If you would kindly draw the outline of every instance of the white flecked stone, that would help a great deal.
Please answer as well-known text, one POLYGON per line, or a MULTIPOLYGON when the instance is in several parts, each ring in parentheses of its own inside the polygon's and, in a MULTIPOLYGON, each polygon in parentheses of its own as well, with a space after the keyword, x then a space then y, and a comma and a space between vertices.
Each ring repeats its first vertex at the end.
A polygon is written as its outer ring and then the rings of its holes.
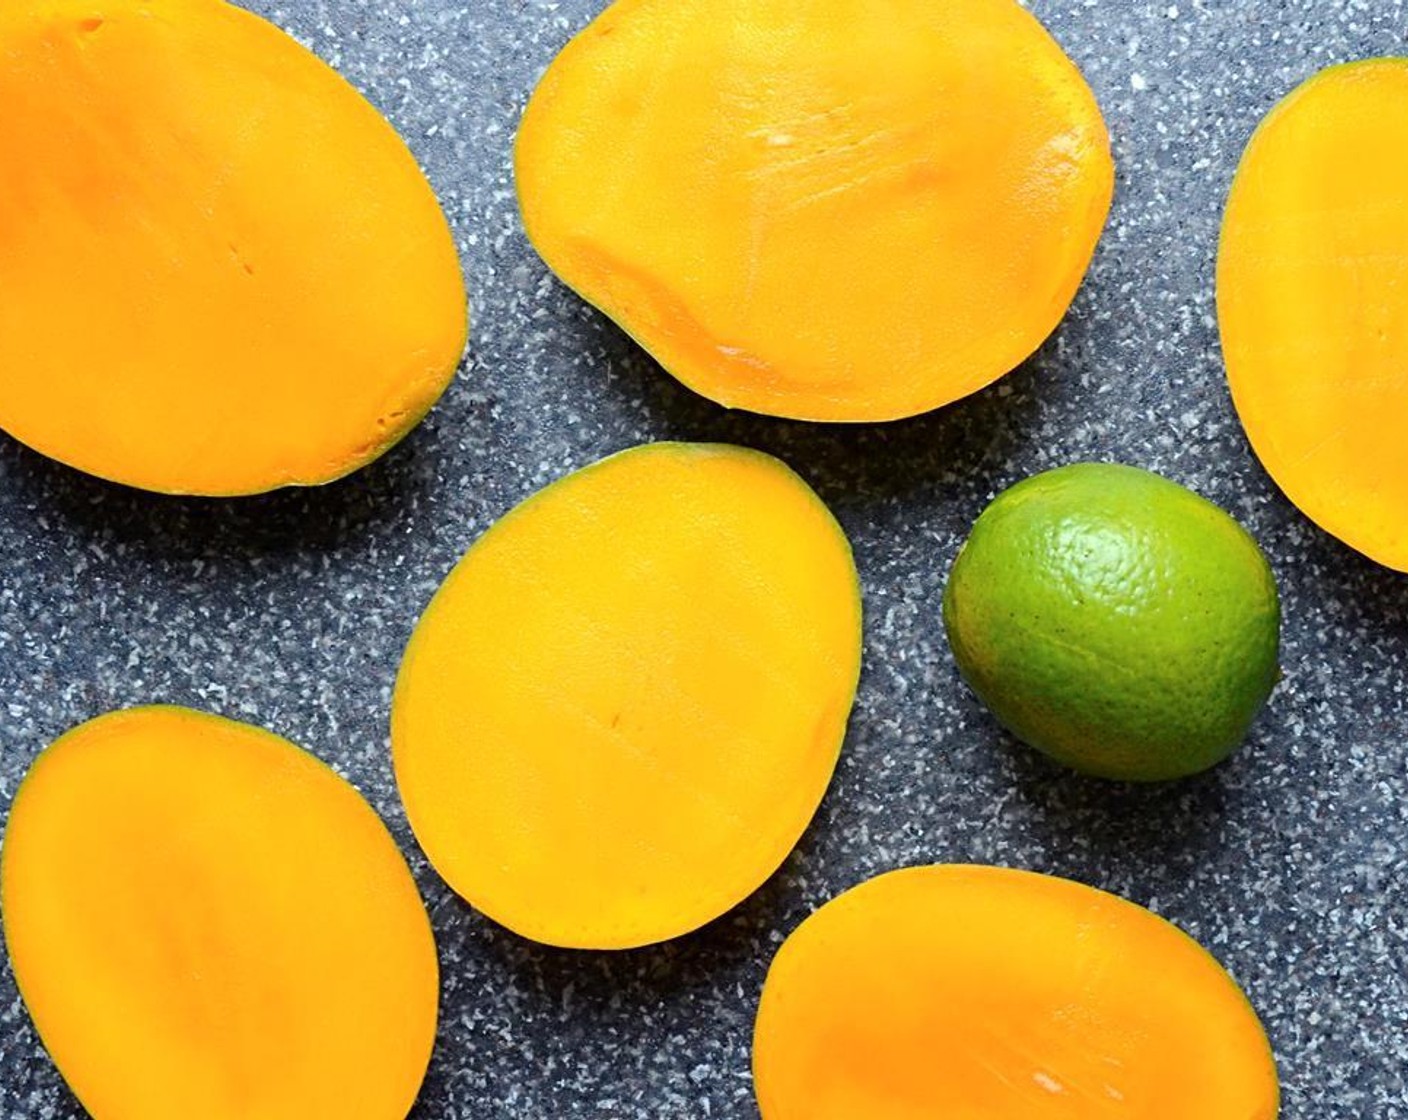
MULTIPOLYGON (((990 861, 1069 875, 1150 905, 1202 940, 1242 980, 1269 1027, 1285 1081, 1285 1120, 1394 1120, 1408 1116, 1408 841, 1407 583, 1337 545, 1293 510, 1256 464, 1228 402, 1217 342, 1211 277, 1221 205, 1242 148, 1262 114, 1298 81, 1333 61, 1408 51, 1408 8, 1401 0, 1031 1, 1095 86, 1113 134, 1120 181, 1111 225, 1070 319, 1034 360, 994 389, 932 416, 885 427, 825 428, 726 414, 667 379, 616 329, 554 282, 523 240, 509 159, 518 114, 538 73, 602 0, 282 0, 255 5, 336 65, 400 127, 441 194, 469 268, 476 332, 468 365, 431 419, 386 459, 334 487, 221 504, 143 496, 78 476, 0 437, 0 816, 34 754, 70 725, 114 707, 154 701, 184 702, 269 726, 327 758, 363 790, 414 854, 387 761, 387 705, 400 653, 419 612, 460 553, 503 511, 550 480, 609 452, 654 437, 733 440, 780 454, 818 487, 852 534, 868 597, 866 670, 844 760, 818 820, 781 874, 741 908, 702 933, 662 948, 616 956, 553 952, 522 942, 469 911, 412 855, 434 919, 445 971, 441 1039, 416 1117, 473 1120, 755 1118, 748 1068, 752 1015, 769 955, 809 909, 863 878, 900 865, 943 860, 990 861), (1283 584, 1286 677, 1243 754, 1213 774, 1165 789, 1126 790, 1060 772, 1006 739, 957 679, 938 619, 943 578, 974 517, 999 489, 1044 468, 1082 459, 1122 460, 1162 471, 1227 507, 1263 541, 1283 584)), ((38 1045, 7 970, 0 971, 0 1120, 69 1120, 82 1115, 38 1045)))

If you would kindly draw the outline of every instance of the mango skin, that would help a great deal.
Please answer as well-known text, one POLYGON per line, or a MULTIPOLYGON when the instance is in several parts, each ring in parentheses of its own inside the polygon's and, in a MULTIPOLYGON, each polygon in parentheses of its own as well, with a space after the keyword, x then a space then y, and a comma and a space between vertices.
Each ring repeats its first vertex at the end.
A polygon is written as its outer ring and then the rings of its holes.
POLYGON ((306 1120, 327 1115, 352 1120, 405 1120, 427 1069, 437 1028, 439 967, 429 918, 404 858, 380 818, 352 786, 309 753, 262 729, 190 709, 161 706, 116 711, 73 728, 38 755, 15 796, 0 853, 0 914, 17 984, 45 1047, 93 1120, 306 1120))
POLYGON ((374 108, 330 68, 272 24, 221 0, 17 0, 0 10, 0 265, 0 428, 43 454, 109 480, 162 493, 231 496, 333 481, 378 457, 414 427, 446 390, 468 337, 467 299, 457 249, 435 196, 404 143, 374 108))
POLYGON ((1257 1015, 1231 976, 1189 936, 1144 908, 1080 883, 1021 870, 966 864, 904 868, 869 880, 820 907, 787 938, 768 971, 755 1024, 753 1074, 762 1120, 977 1120, 1275 1120, 1280 1094, 1275 1059, 1257 1015))
POLYGON ((1289 499, 1319 527, 1382 566, 1408 572, 1408 466, 1401 418, 1408 413, 1408 315, 1403 294, 1403 274, 1408 255, 1408 58, 1386 57, 1330 66, 1292 90, 1262 121, 1243 155, 1226 204, 1217 263, 1218 316, 1229 389, 1248 439, 1266 470, 1289 499))
POLYGON ((776 871, 812 819, 837 763, 857 686, 861 654, 861 596, 849 544, 832 515, 805 482, 771 456, 727 445, 659 443, 628 449, 557 481, 509 512, 475 543, 438 591, 409 642, 392 699, 391 739, 396 778, 412 829, 437 872, 479 911, 522 936, 566 949, 633 949, 684 935, 729 911, 776 871))
POLYGON ((890 420, 925 412, 977 391, 1025 361, 1057 327, 1085 274, 1111 203, 1114 167, 1100 109, 1080 73, 1039 23, 1013 0, 832 0, 807 5, 783 0, 617 0, 550 65, 525 112, 515 151, 519 197, 529 238, 559 278, 619 324, 688 387, 727 407, 804 420, 846 422, 890 420))

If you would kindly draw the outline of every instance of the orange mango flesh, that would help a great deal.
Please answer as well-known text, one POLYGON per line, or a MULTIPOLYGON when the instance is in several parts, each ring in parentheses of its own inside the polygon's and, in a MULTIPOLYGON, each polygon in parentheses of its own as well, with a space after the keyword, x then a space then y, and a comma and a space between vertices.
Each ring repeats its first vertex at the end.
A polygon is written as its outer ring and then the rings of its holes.
POLYGON ((878 8, 871 0, 618 0, 560 53, 529 103, 516 147, 517 179, 524 220, 532 242, 563 281, 619 323, 675 377, 720 404, 767 414, 818 421, 878 421, 926 412, 984 387, 1025 360, 1060 323, 1083 277, 1111 204, 1113 168, 1105 125, 1090 89, 1054 40, 1015 0, 895 0, 878 8))
POLYGON ((526 937, 566 948, 619 949, 667 940, 718 917, 754 890, 780 865, 814 814, 835 766, 858 680, 861 618, 856 571, 843 533, 814 493, 779 462, 759 453, 715 445, 654 444, 621 453, 557 482, 509 514, 472 548, 429 607, 407 651, 393 700, 392 739, 396 775, 413 829, 431 861, 453 888, 491 918, 526 937))
POLYGON ((1296 89, 1264 120, 1245 153, 1228 201, 1218 266, 1218 308, 1230 388, 1246 432, 1266 469, 1295 504, 1323 529, 1384 565, 1408 572, 1408 234, 1408 59, 1377 59, 1328 69, 1296 89))
POLYGON ((353 88, 287 35, 250 13, 216 0, 14 0, 0 5, 0 426, 41 452, 98 476, 157 491, 224 496, 330 481, 372 460, 414 426, 446 388, 463 350, 468 328, 463 278, 448 224, 412 156, 387 122, 353 88))
POLYGON ((753 1071, 763 1120, 1008 1120, 1085 1120, 1126 1117, 1142 1120, 1273 1120, 1279 1095, 1275 1065, 1258 1019, 1231 978, 1192 940, 1161 918, 1113 896, 1069 881, 993 867, 942 866, 904 870, 877 878, 835 899, 802 924, 779 951, 766 981, 756 1027, 753 1071))
POLYGON ((0 907, 15 977, 44 1044, 94 1120, 310 1120, 403 1120, 414 1101, 430 1057, 437 1019, 438 965, 429 923, 411 874, 380 819, 348 783, 294 745, 253 727, 183 709, 151 708, 105 716, 67 734, 41 755, 16 795, 0 861, 0 907))

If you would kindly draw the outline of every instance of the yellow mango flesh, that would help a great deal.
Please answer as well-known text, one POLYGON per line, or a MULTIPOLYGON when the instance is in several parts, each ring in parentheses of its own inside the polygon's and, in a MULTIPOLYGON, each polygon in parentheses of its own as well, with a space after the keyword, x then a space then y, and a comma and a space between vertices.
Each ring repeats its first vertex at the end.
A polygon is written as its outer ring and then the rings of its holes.
POLYGON ((805 921, 780 949, 766 980, 756 1027, 753 1071, 763 1120, 1095 1120, 1274 1120, 1280 1098, 1275 1065, 1257 1017, 1229 975, 1189 937, 1148 911, 1097 890, 1060 879, 989 867, 943 866, 894 871, 842 895, 805 921))
POLYGON ((438 967, 429 923, 412 877, 384 825, 353 788, 317 760, 282 739, 242 724, 182 709, 150 708, 101 717, 62 737, 37 759, 13 804, 0 861, 0 910, 16 979, 44 1044, 94 1120, 311 1120, 404 1120, 426 1071, 437 1023, 438 967))
POLYGON ((1262 123, 1244 155, 1228 201, 1216 278, 1222 341, 1232 395, 1250 440, 1266 469, 1294 503, 1322 528, 1384 565, 1408 572, 1408 59, 1379 59, 1330 68, 1293 91, 1262 123))
POLYGON ((618 0, 561 52, 529 102, 516 147, 518 188, 527 231, 547 263, 567 284, 619 323, 678 379, 718 403, 762 413, 820 421, 875 421, 922 413, 976 391, 1017 366, 1057 327, 1081 282, 1109 209, 1114 178, 1108 138, 1098 105, 1077 69, 1035 19, 1012 0, 827 0, 618 0))
POLYGON ((13 0, 0 5, 0 406, 0 428, 43 453, 104 478, 163 492, 230 495, 329 481, 371 461, 418 422, 449 384, 468 334, 465 292, 455 245, 436 199, 404 144, 371 105, 324 64, 273 25, 220 0, 13 0))
POLYGON ((682 935, 722 914, 754 890, 776 869, 807 827, 834 770, 858 679, 861 617, 856 571, 842 531, 814 493, 782 464, 759 453, 715 445, 654 444, 624 452, 559 481, 513 511, 477 542, 437 594, 409 645, 393 699, 392 740, 396 775, 413 829, 431 861, 454 889, 494 920, 525 936, 558 946, 603 949, 634 947, 682 935))

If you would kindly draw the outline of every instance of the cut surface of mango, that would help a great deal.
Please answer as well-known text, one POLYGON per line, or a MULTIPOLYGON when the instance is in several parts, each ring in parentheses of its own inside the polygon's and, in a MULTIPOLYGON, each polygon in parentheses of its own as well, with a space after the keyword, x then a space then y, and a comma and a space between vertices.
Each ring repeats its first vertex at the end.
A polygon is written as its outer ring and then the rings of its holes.
POLYGON ((243 724, 184 709, 147 707, 101 717, 60 738, 38 758, 15 798, 0 856, 0 909, 16 979, 43 1043, 94 1120, 310 1120, 405 1120, 426 1071, 436 1028, 439 970, 429 922, 410 872, 381 820, 351 786, 312 756, 276 736, 243 724))
POLYGON ((779 951, 766 980, 756 1027, 753 1071, 763 1120, 928 1120, 951 1117, 990 1120, 1274 1120, 1279 1096, 1276 1068, 1259 1020, 1232 979, 1195 942, 1166 921, 1112 895, 1061 879, 992 867, 940 866, 896 871, 865 883, 825 905, 797 929, 779 951))
POLYGON ((396 775, 413 829, 434 866, 458 892, 493 919, 526 937, 568 948, 620 949, 667 940, 715 919, 752 892, 780 865, 811 819, 834 769, 856 688, 860 655, 860 600, 850 546, 815 493, 778 461, 756 452, 716 445, 654 444, 623 452, 553 484, 506 516, 472 547, 430 605, 408 648, 395 693, 391 731, 396 775))
POLYGON ((1233 183, 1223 227, 1216 285, 1222 342, 1232 396, 1251 443, 1270 475, 1307 516, 1345 543, 1392 569, 1408 571, 1408 197, 1408 58, 1382 58, 1333 67, 1305 82, 1271 112, 1252 138, 1233 183))
POLYGON ((924 412, 974 392, 1018 366, 1056 329, 1082 280, 1109 210, 1114 176, 1108 138, 1096 100, 1076 67, 1032 15, 1012 0, 826 0, 618 0, 561 52, 529 102, 516 147, 518 189, 528 234, 549 265, 569 286, 612 317, 678 379, 719 404, 817 422, 887 420, 924 412))
POLYGON ((405 145, 375 109, 320 60, 270 23, 220 0, 15 0, 0 5, 0 392, 0 428, 42 453, 104 478, 156 491, 223 496, 329 481, 365 464, 406 434, 442 394, 457 365, 468 333, 465 290, 455 245, 436 198, 405 145))

